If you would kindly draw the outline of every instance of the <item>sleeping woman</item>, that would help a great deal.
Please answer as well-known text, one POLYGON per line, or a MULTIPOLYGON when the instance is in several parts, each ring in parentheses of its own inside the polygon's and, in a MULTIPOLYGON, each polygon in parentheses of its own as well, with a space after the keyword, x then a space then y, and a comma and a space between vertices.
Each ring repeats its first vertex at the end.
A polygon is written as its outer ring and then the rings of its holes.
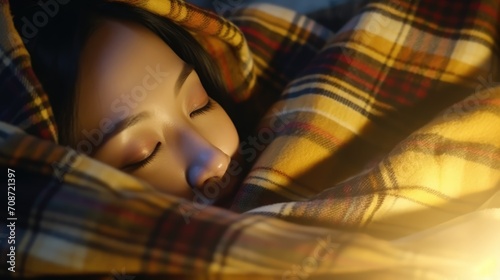
POLYGON ((107 3, 103 1, 90 1, 79 7, 70 8, 53 20, 50 25, 42 29, 35 40, 28 47, 31 54, 34 71, 49 94, 60 133, 60 144, 67 145, 96 159, 146 181, 160 191, 189 199, 197 192, 202 193, 212 201, 219 201, 233 193, 237 178, 230 176, 228 170, 238 148, 239 138, 235 126, 223 107, 228 104, 225 88, 216 65, 210 56, 189 32, 164 18, 139 8, 120 3, 107 3), (212 183, 222 185, 214 196, 204 189, 212 183))
MULTIPOLYGON (((47 94, 58 126, 59 142, 146 182, 163 193, 194 200, 201 195, 214 204, 243 215, 209 207, 188 227, 176 225, 188 223, 199 208, 172 197, 154 199, 149 189, 124 197, 99 186, 119 187, 123 181, 113 182, 114 169, 95 172, 82 168, 99 165, 81 157, 70 165, 76 167, 58 184, 48 180, 40 186, 30 179, 27 189, 47 193, 28 213, 37 219, 23 230, 29 233, 33 226, 48 225, 27 238, 38 241, 21 253, 44 267, 49 263, 63 271, 71 270, 40 258, 45 244, 54 245, 54 237, 63 236, 65 256, 77 256, 70 269, 81 273, 83 264, 91 264, 87 271, 109 272, 109 262, 94 261, 108 257, 108 248, 137 253, 129 258, 131 266, 148 271, 194 271, 229 273, 263 264, 282 271, 302 262, 304 249, 315 251, 316 236, 301 244, 306 232, 323 235, 321 228, 336 229, 331 236, 333 248, 351 248, 346 261, 368 243, 367 255, 378 251, 396 265, 401 258, 392 250, 409 248, 402 240, 419 240, 421 233, 479 209, 488 209, 498 193, 499 131, 495 91, 483 95, 484 86, 476 87, 477 73, 490 74, 489 61, 498 61, 494 43, 486 45, 484 37, 495 43, 498 22, 487 15, 499 8, 487 1, 464 5, 429 2, 375 1, 363 7, 335 34, 301 16, 265 5, 234 12, 233 22, 249 38, 246 43, 226 21, 211 22, 214 16, 185 10, 182 1, 147 1, 125 0, 136 7, 102 0, 69 1, 28 43, 34 70, 47 94), (265 145, 249 173, 232 165, 246 143, 248 126, 242 124, 239 109, 228 97, 239 86, 238 75, 250 72, 251 98, 279 94, 278 98, 255 130, 265 145), (220 60, 224 77, 234 73, 234 80, 222 80, 217 65, 199 42, 188 31, 214 35, 212 47, 228 44, 238 61, 220 60), (95 243, 109 240, 108 227, 119 234, 115 247, 96 248, 95 243), (210 228, 208 239, 200 243, 193 233, 210 228), (358 232, 393 242, 371 243, 377 239, 356 238, 358 232), (90 182, 98 194, 80 191, 82 183, 90 182), (443 10, 454 10, 455 17, 428 16, 430 11, 439 16, 443 10), (71 239, 66 238, 67 220, 76 219, 71 232, 71 239), (59 216, 61 210, 74 201, 75 211, 59 216), (238 65, 249 71, 226 72, 228 65, 238 65), (155 204, 147 210, 135 207, 137 201, 155 204), (477 19, 484 19, 492 28, 477 27, 477 19), (478 106, 464 106, 473 96, 478 106), (310 226, 301 228, 274 219, 310 226), (271 129, 279 120, 285 120, 279 129, 271 129), (142 6, 172 20, 147 12, 142 6), (445 23, 446 32, 434 28, 445 23), (134 228, 144 229, 141 236, 136 234, 134 228), (83 242, 73 236, 81 232, 83 242), (271 262, 260 261, 269 254, 271 262), (140 210, 143 218, 131 213, 140 210), (89 205, 100 206, 88 212, 89 205)), ((62 156, 51 157, 53 146, 25 149, 28 138, 6 155, 23 170, 25 162, 36 161, 35 178, 45 178, 46 167, 62 156)), ((318 266, 318 275, 332 270, 343 275, 342 260, 332 253, 326 266, 318 266)), ((359 273, 366 276, 379 268, 361 262, 359 273)), ((46 104, 36 110, 29 104, 34 119, 50 105, 46 104)), ((9 94, 17 89, 15 84, 7 89, 9 94)), ((387 270, 386 262, 376 263, 387 270)), ((418 253, 422 243, 416 243, 418 253)))

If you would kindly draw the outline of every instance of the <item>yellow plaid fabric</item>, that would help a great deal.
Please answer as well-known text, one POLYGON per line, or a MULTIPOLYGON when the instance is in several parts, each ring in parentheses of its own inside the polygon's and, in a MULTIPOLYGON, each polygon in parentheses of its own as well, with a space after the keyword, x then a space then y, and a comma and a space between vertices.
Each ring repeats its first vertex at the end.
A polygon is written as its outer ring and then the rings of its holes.
MULTIPOLYGON (((247 139, 241 150, 250 159, 253 151, 263 150, 232 206, 234 211, 274 216, 302 224, 336 228, 356 228, 383 238, 401 237, 438 224, 476 209, 500 189, 500 121, 498 117, 498 80, 496 48, 498 2, 489 1, 464 3, 424 1, 418 4, 398 1, 374 1, 369 3, 330 39, 295 79, 288 84, 281 96, 263 119, 253 142, 247 139)), ((242 10, 233 21, 249 33, 247 37, 250 42, 256 40, 256 30, 264 29, 274 36, 268 38, 291 36, 288 32, 302 20, 269 7, 265 8, 266 16, 259 7, 242 10)), ((256 49, 256 64, 266 70, 269 58, 259 59, 275 49, 256 49)), ((295 37, 307 31, 295 31, 295 37)))
POLYGON ((0 211, 0 275, 2 279, 30 277, 100 279, 470 279, 493 279, 500 276, 500 170, 500 89, 497 85, 498 15, 500 4, 495 1, 371 1, 361 6, 339 32, 334 33, 311 20, 289 10, 265 4, 243 7, 232 14, 229 21, 178 0, 155 0, 125 1, 169 18, 187 28, 218 58, 234 100, 275 101, 255 133, 242 141, 240 152, 253 165, 229 211, 211 206, 201 207, 188 201, 159 193, 143 182, 56 143, 57 137, 49 102, 31 69, 28 55, 22 43, 23 37, 13 26, 8 0, 0 0, 0 95, 0 165, 4 170, 5 195, 15 197, 14 208, 0 211))

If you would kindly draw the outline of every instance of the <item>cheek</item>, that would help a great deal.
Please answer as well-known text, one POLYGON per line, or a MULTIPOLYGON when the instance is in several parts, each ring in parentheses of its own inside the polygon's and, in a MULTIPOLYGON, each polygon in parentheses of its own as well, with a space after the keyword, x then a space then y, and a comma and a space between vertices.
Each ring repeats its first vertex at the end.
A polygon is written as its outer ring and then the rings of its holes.
POLYGON ((226 115, 227 126, 226 124, 224 129, 220 133, 221 137, 222 135, 221 143, 223 147, 219 147, 220 149, 228 155, 232 157, 234 156, 237 150, 239 144, 239 140, 237 131, 234 125, 228 116, 226 115))
POLYGON ((233 156, 236 152, 238 147, 239 141, 238 134, 235 127, 233 123, 229 117, 222 108, 217 105, 213 112, 209 112, 204 118, 203 124, 200 124, 199 131, 203 134, 204 138, 208 140, 213 145, 228 155, 233 156))

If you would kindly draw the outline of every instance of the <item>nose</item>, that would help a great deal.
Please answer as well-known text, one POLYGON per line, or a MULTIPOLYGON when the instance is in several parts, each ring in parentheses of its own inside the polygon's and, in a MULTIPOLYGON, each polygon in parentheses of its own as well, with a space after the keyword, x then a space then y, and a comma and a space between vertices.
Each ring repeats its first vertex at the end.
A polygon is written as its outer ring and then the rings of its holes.
POLYGON ((207 141, 203 137, 197 136, 191 136, 191 138, 199 138, 197 139, 191 139, 187 142, 191 144, 189 148, 190 159, 188 164, 187 173, 187 179, 190 186, 196 188, 200 189, 210 180, 216 178, 222 179, 227 170, 230 162, 230 157, 222 151, 207 141))

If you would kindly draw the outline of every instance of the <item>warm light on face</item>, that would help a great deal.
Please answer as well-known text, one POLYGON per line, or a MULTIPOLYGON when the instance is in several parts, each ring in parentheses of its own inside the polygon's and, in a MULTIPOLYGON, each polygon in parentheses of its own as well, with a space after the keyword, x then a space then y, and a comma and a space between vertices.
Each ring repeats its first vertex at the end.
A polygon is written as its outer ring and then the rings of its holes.
POLYGON ((228 169, 231 157, 235 154, 238 144, 237 132, 231 120, 222 108, 208 96, 195 70, 178 57, 160 38, 146 28, 130 23, 114 21, 106 21, 90 37, 82 55, 79 79, 77 85, 78 127, 81 132, 76 148, 91 155, 97 159, 131 174, 146 181, 163 192, 187 198, 193 198, 193 189, 201 189, 210 179, 223 177, 228 169))

